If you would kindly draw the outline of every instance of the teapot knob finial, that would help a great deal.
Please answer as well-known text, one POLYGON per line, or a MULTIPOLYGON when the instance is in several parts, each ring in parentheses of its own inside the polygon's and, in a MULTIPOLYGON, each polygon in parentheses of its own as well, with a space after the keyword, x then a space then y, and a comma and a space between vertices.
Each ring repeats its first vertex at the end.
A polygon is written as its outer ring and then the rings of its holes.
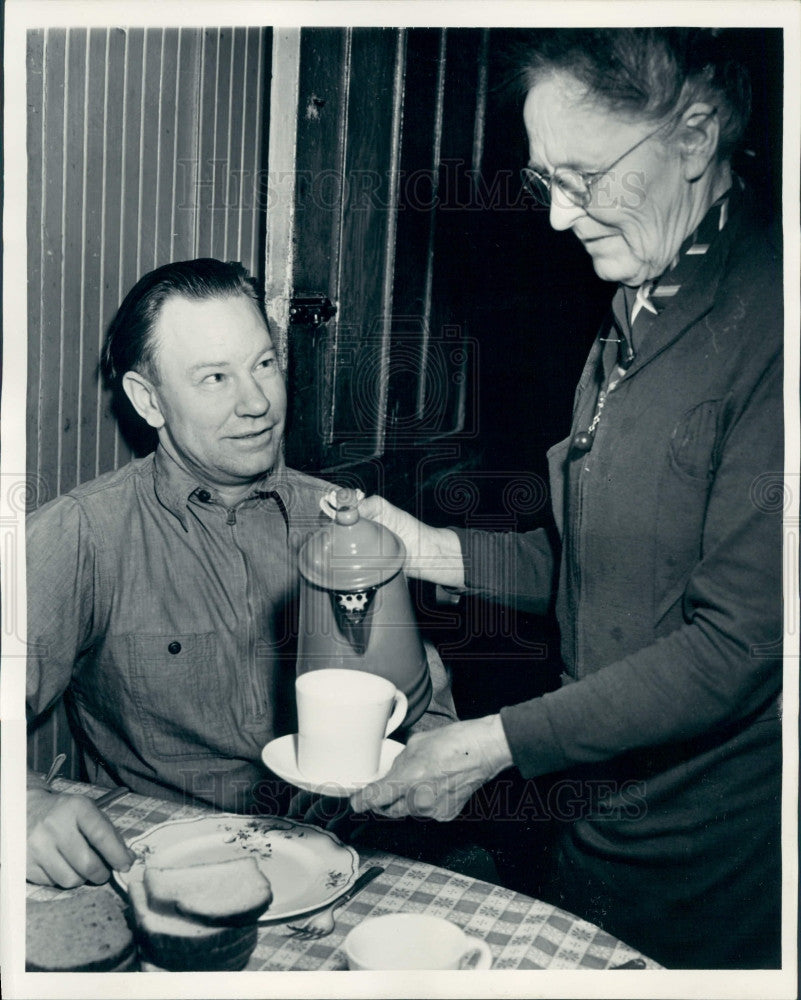
POLYGON ((357 491, 349 488, 341 488, 336 491, 336 522, 341 525, 350 525, 359 520, 358 501, 359 500, 357 491))

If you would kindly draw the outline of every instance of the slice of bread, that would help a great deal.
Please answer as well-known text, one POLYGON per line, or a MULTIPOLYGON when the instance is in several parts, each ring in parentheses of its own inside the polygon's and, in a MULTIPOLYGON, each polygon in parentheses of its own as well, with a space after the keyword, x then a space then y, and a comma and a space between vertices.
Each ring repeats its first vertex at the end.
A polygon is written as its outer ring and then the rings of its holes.
POLYGON ((269 880, 264 876, 253 857, 248 856, 209 864, 176 868, 145 867, 144 884, 150 906, 156 909, 173 907, 181 914, 199 920, 216 924, 248 924, 256 920, 269 906, 272 900, 272 890, 269 880))
POLYGON ((181 915, 174 907, 151 905, 143 880, 133 877, 128 884, 128 892, 133 908, 136 924, 136 937, 142 959, 168 971, 237 971, 243 969, 255 947, 257 938, 257 927, 255 923, 242 926, 209 924, 181 915))
POLYGON ((86 886, 52 900, 26 900, 26 971, 94 971, 101 972, 134 970, 138 966, 134 937, 127 921, 125 904, 109 886, 95 887, 86 886))

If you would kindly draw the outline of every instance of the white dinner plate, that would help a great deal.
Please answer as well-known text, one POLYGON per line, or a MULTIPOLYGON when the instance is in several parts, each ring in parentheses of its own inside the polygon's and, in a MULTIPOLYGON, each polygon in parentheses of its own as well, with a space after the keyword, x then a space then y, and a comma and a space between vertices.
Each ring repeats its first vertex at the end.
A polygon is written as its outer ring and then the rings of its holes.
POLYGON ((131 879, 143 879, 146 866, 170 867, 197 866, 201 878, 204 865, 251 855, 271 884, 274 900, 258 922, 266 923, 299 915, 326 905, 336 899, 352 885, 358 875, 359 861, 357 852, 326 829, 277 817, 252 817, 234 814, 214 814, 193 819, 171 821, 158 825, 130 841, 129 846, 138 858, 128 872, 113 872, 117 882, 126 892, 131 879))
POLYGON ((347 796, 384 776, 389 770, 393 762, 403 749, 404 745, 394 740, 388 739, 383 740, 378 771, 370 777, 353 781, 340 781, 316 782, 309 779, 299 770, 297 760, 297 734, 290 734, 271 741, 262 749, 262 760, 267 767, 290 784, 305 790, 330 796, 347 796))

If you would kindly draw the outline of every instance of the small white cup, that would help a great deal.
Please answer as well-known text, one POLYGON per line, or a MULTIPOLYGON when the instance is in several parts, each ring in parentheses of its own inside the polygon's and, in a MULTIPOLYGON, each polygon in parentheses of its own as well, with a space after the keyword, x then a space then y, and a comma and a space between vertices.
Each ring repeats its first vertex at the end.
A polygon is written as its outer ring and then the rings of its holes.
POLYGON ((298 719, 298 768, 305 777, 319 783, 347 783, 372 778, 378 771, 383 741, 404 720, 408 705, 406 697, 392 682, 380 676, 353 669, 325 668, 307 672, 296 679, 296 695, 298 719))
POLYGON ((458 926, 443 918, 428 914, 408 913, 396 913, 383 915, 366 919, 352 930, 345 939, 343 946, 350 970, 420 970, 489 969, 492 964, 492 953, 484 940, 467 935, 458 926))

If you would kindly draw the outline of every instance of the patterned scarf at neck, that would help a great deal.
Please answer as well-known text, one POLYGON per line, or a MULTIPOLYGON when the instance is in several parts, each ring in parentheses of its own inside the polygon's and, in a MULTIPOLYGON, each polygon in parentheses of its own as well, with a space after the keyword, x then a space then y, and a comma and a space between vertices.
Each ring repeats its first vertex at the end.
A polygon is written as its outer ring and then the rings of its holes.
POLYGON ((635 355, 633 325, 642 309, 658 316, 694 273, 700 260, 707 252, 717 234, 722 231, 728 221, 732 191, 731 187, 712 204, 697 228, 683 243, 679 251, 665 272, 657 278, 646 282, 636 289, 622 285, 626 311, 614 309, 615 325, 619 340, 618 363, 625 370, 632 364, 635 355))

